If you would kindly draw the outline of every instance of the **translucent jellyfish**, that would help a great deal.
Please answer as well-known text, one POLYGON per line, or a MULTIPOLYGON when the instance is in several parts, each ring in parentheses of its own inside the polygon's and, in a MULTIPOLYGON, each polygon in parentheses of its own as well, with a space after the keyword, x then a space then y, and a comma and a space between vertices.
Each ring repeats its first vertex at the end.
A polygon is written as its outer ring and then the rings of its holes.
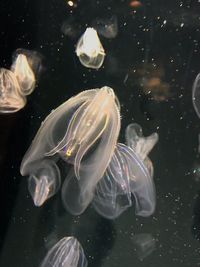
POLYGON ((25 106, 26 102, 26 98, 21 95, 20 92, 20 87, 18 82, 14 73, 9 70, 2 68, 0 70, 0 112, 3 113, 10 113, 15 112, 19 110, 25 106))
POLYGON ((118 26, 117 17, 118 16, 114 15, 108 18, 98 18, 93 22, 93 26, 97 31, 98 33, 106 38, 111 39, 116 37, 118 33, 118 26))
POLYGON ((43 69, 42 60, 43 62, 43 57, 39 52, 32 50, 30 50, 19 48, 13 53, 12 59, 13 57, 13 63, 10 70, 15 71, 16 65, 17 62, 19 64, 18 69, 20 68, 24 69, 23 64, 22 64, 23 62, 26 66, 28 62, 28 65, 34 74, 35 79, 39 79, 38 78, 41 73, 43 69), (27 62, 25 62, 24 58, 25 57, 27 61, 27 62), (18 59, 23 59, 22 61, 18 59), (24 56, 23 58, 22 55, 24 56), (20 56, 21 58, 18 57, 20 56))
POLYGON ((67 19, 63 22, 61 27, 61 31, 63 34, 71 39, 76 39, 74 38, 78 39, 77 38, 80 34, 81 30, 81 26, 82 27, 75 18, 74 16, 70 16, 72 17, 68 17, 68 19, 67 19))
POLYGON ((81 245, 76 238, 72 237, 64 237, 50 249, 43 261, 41 265, 41 267, 87 267, 88 264, 83 249, 81 245))
MULTIPOLYGON (((60 174, 57 167, 58 160, 62 159, 65 163, 66 168, 71 166, 71 170, 64 183, 62 192, 62 196, 65 207, 74 214, 79 214, 83 212, 91 201, 93 197, 95 187, 99 180, 103 175, 113 155, 120 129, 120 122, 119 103, 112 89, 106 86, 99 89, 94 89, 85 91, 71 98, 60 106, 49 115, 42 124, 28 151, 25 155, 21 165, 21 174, 30 176, 30 183, 36 184, 31 191, 33 199, 43 200, 41 201, 34 201, 37 205, 41 205, 47 199, 49 188, 47 184, 52 187, 51 181, 60 184, 60 174), (39 182, 42 178, 45 182, 39 182), (38 191, 40 195, 37 197, 38 191)), ((54 194, 51 189, 51 196, 54 194)), ((58 188, 57 185, 52 188, 58 188)))
POLYGON ((105 54, 104 49, 100 41, 97 33, 95 29, 91 28, 87 28, 86 30, 79 40, 77 44, 76 51, 77 56, 78 56, 81 63, 86 67, 95 69, 99 69, 102 65, 104 60, 105 54))
POLYGON ((152 178, 153 176, 153 165, 151 161, 148 156, 147 156, 158 141, 158 137, 159 138, 157 133, 154 133, 147 137, 144 137, 143 134, 141 126, 138 124, 134 123, 129 125, 128 126, 126 130, 126 141, 128 146, 131 147, 142 160, 148 169, 148 170, 152 178))
POLYGON ((199 73, 196 78, 193 85, 192 94, 192 100, 194 108, 198 117, 200 118, 200 73, 199 73))
POLYGON ((136 234, 133 238, 133 242, 136 248, 136 250, 138 257, 141 261, 145 258, 149 256, 156 248, 156 244, 155 239, 152 235, 153 234, 147 233, 142 233, 140 234, 136 234))
POLYGON ((103 177, 99 182, 96 188, 93 203, 94 208, 98 213, 107 218, 113 219, 117 217, 130 206, 132 206, 132 200, 131 195, 133 194, 135 201, 135 206, 136 214, 144 217, 152 214, 155 209, 155 191, 153 179, 153 166, 151 162, 146 156, 158 140, 158 135, 155 133, 146 138, 142 136, 142 131, 140 126, 136 124, 132 124, 127 127, 126 134, 127 145, 118 143, 111 161, 103 177))
POLYGON ((34 90, 35 86, 35 76, 29 64, 26 56, 22 54, 19 54, 11 67, 12 72, 14 73, 18 81, 20 88, 21 94, 25 95, 29 95, 34 90))
POLYGON ((47 159, 45 159, 40 161, 39 167, 39 169, 37 165, 36 170, 33 174, 30 174, 28 182, 28 188, 31 195, 33 199, 35 206, 40 206, 48 199, 52 196, 56 194, 60 187, 61 182, 59 169, 54 161, 47 159))

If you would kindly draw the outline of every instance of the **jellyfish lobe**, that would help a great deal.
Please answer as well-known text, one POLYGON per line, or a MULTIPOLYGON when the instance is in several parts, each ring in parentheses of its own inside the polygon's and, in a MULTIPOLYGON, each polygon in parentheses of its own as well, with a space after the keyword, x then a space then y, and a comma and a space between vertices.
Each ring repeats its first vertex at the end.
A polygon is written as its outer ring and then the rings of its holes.
POLYGON ((81 245, 76 238, 72 237, 64 237, 51 248, 44 259, 41 265, 41 267, 87 267, 88 264, 83 249, 81 245))

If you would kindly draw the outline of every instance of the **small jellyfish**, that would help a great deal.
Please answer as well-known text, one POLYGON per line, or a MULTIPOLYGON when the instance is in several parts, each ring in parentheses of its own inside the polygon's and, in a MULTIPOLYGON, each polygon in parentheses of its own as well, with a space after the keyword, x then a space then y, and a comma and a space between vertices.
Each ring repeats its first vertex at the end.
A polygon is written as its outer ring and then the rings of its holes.
POLYGON ((134 194, 136 214, 144 217, 152 214, 155 209, 155 190, 153 180, 153 166, 147 155, 158 140, 158 135, 155 133, 146 138, 142 136, 142 130, 140 126, 136 124, 132 124, 127 127, 126 136, 127 145, 118 143, 111 161, 103 177, 99 182, 96 187, 93 205, 96 211, 103 216, 107 218, 113 219, 117 217, 130 206, 132 206, 132 202, 131 195, 134 194))
POLYGON ((18 68, 23 67, 24 70, 24 68, 22 63, 26 63, 24 60, 24 62, 22 61, 20 62, 19 59, 19 55, 22 59, 22 55, 26 58, 28 65, 32 71, 35 77, 35 79, 38 79, 43 69, 43 63, 42 65, 43 57, 39 52, 33 50, 29 50, 21 48, 18 48, 13 54, 12 56, 13 60, 13 65, 12 63, 11 70, 13 71, 15 70, 15 66, 17 62, 18 60, 20 64, 19 64, 18 68))
POLYGON ((77 44, 76 51, 77 56, 78 56, 81 63, 86 67, 95 69, 99 69, 102 65, 104 60, 105 54, 104 49, 100 41, 97 33, 95 29, 91 28, 87 28, 83 35, 80 38, 77 44))
POLYGON ((77 38, 80 34, 81 30, 81 26, 77 21, 73 15, 72 17, 70 17, 63 22, 61 28, 61 32, 66 36, 71 39, 77 39, 77 38))
POLYGON ((198 117, 200 118, 200 73, 199 73, 196 78, 193 85, 192 92, 192 100, 194 108, 198 117))
POLYGON ((26 95, 27 95, 31 94, 35 87, 35 76, 29 64, 26 56, 22 54, 19 54, 16 59, 16 60, 11 67, 12 72, 14 73, 18 81, 20 88, 21 94, 26 95))
POLYGON ((59 169, 55 163, 56 162, 47 159, 40 161, 37 165, 35 173, 30 175, 28 182, 28 188, 31 195, 33 199, 35 206, 40 206, 48 199, 52 196, 56 194, 60 187, 61 182, 59 169))
POLYGON ((76 238, 72 237, 64 237, 51 248, 42 262, 41 267, 87 267, 88 263, 82 247, 81 245, 76 238))
POLYGON ((93 27, 97 30, 98 34, 99 34, 105 37, 106 38, 111 39, 116 37, 118 33, 118 26, 117 17, 118 16, 114 15, 108 18, 97 18, 93 23, 93 27))
POLYGON ((21 95, 20 92, 20 87, 16 77, 12 71, 2 68, 0 70, 0 112, 3 113, 12 113, 17 111, 21 109, 25 106, 26 102, 26 98, 21 95))
POLYGON ((84 91, 68 100, 51 113, 42 124, 31 146, 24 157, 21 166, 21 175, 30 175, 32 182, 36 180, 33 192, 32 197, 37 199, 36 192, 40 192, 38 197, 43 200, 36 203, 43 203, 47 198, 40 196, 42 193, 47 196, 46 189, 42 188, 47 182, 52 188, 51 180, 55 183, 59 183, 59 177, 58 168, 55 167, 60 159, 70 166, 71 170, 65 180, 62 191, 62 196, 65 207, 74 214, 79 214, 83 212, 92 200, 96 184, 103 175, 113 155, 120 129, 120 120, 119 103, 113 91, 110 87, 105 86, 100 89, 95 89, 84 91), (54 163, 52 171, 52 160, 54 163), (41 179, 45 180, 42 182, 38 181, 41 179))
POLYGON ((142 234, 138 234, 134 235, 133 240, 133 242, 136 248, 136 250, 138 257, 141 261, 145 259, 144 258, 148 257, 156 248, 156 243, 155 238, 151 235, 153 234, 147 233, 140 233, 142 234))
POLYGON ((152 178, 153 176, 153 165, 151 161, 148 156, 147 156, 152 149, 158 141, 158 137, 159 138, 157 133, 154 133, 147 137, 144 137, 143 134, 141 126, 138 124, 134 123, 129 125, 128 124, 126 131, 126 141, 128 146, 131 147, 142 160, 145 164, 148 169, 151 176, 152 178))

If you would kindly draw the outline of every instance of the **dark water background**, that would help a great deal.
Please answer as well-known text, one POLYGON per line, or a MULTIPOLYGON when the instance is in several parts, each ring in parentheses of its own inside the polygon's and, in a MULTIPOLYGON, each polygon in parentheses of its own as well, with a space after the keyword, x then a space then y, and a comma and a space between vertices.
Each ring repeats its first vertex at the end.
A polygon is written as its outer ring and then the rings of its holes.
POLYGON ((200 69, 200 1, 154 0, 140 1, 140 7, 130 7, 130 1, 104 0, 82 0, 74 2, 76 6, 70 7, 66 0, 36 0, 2 1, 0 3, 0 59, 1 67, 9 67, 12 61, 11 53, 19 47, 36 50, 43 55, 43 71, 35 91, 28 98, 28 102, 25 108, 13 115, 0 115, 0 267, 37 267, 50 247, 62 237, 72 235, 78 238, 84 249, 89 262, 89 267, 145 267, 155 267, 200 266, 200 159, 198 151, 198 136, 200 132, 200 122, 192 106, 191 93, 193 82, 200 69), (136 217, 133 208, 126 211, 116 220, 107 220, 99 216, 91 207, 81 216, 72 216, 63 209, 59 193, 39 209, 34 206, 27 189, 27 178, 20 175, 19 170, 20 163, 24 154, 42 122, 49 112, 70 97, 85 89, 95 88, 107 85, 113 88, 121 103, 122 125, 120 141, 124 141, 124 129, 130 122, 138 122, 142 127, 146 136, 156 131, 159 135, 159 141, 150 155, 154 165, 155 173, 154 177, 157 194, 157 206, 154 215, 148 218, 136 217), (75 53, 75 45, 82 32, 97 19, 109 20, 113 15, 118 21, 118 32, 115 38, 110 39, 100 36, 107 55, 103 66, 99 71, 87 69, 81 65, 75 53), (155 81, 159 81, 158 87, 155 81))

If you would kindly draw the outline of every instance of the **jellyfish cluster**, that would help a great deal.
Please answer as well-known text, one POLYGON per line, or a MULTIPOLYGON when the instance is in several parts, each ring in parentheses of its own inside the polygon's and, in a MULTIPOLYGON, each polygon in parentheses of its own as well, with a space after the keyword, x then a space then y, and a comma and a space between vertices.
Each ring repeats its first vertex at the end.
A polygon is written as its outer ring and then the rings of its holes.
MULTIPOLYGON (((28 189, 35 205, 39 208, 50 198, 60 191, 64 208, 73 215, 80 215, 91 205, 98 214, 108 219, 114 219, 118 217, 130 207, 134 207, 136 215, 146 217, 151 215, 155 211, 156 197, 153 175, 153 165, 148 155, 158 140, 158 134, 154 133, 144 138, 141 126, 135 123, 127 125, 124 143, 119 141, 121 125, 120 103, 113 89, 107 86, 102 87, 83 91, 72 97, 52 111, 42 123, 30 147, 24 156, 20 169, 22 176, 28 176, 28 189)), ((26 103, 26 96, 32 93, 36 85, 36 77, 41 69, 41 57, 37 52, 22 49, 18 49, 13 56, 13 63, 9 70, 0 68, 0 112, 4 113, 15 112, 24 107, 26 103)), ((106 54, 98 34, 109 39, 114 39, 118 32, 118 24, 116 15, 106 19, 96 19, 93 23, 93 27, 88 27, 78 40, 75 51, 81 64, 85 67, 98 70, 103 64, 106 54)), ((41 263, 41 267, 87 267, 87 260, 81 245, 74 236, 61 238, 49 251, 41 263)), ((75 38, 79 31, 67 25, 72 22, 68 21, 62 26, 63 33, 75 38)))
POLYGON ((35 72, 41 65, 39 54, 37 52, 23 49, 17 49, 13 57, 13 62, 10 68, 10 70, 5 68, 0 68, 0 113, 11 113, 16 112, 24 107, 26 103, 26 96, 32 93, 35 87, 36 83, 35 72))
POLYGON ((126 130, 126 144, 119 143, 118 140, 121 126, 120 113, 120 104, 112 88, 105 86, 101 88, 84 91, 73 97, 68 100, 52 112, 49 115, 42 124, 23 160, 21 166, 21 172, 22 176, 29 175, 29 190, 34 202, 35 206, 41 206, 47 199, 56 194, 61 186, 62 199, 64 207, 73 215, 78 215, 83 213, 90 203, 92 204, 95 210, 100 214, 106 218, 113 219, 117 217, 130 206, 135 205, 136 215, 145 216, 149 216, 155 211, 155 191, 153 179, 153 165, 147 155, 158 140, 158 135, 155 133, 146 138, 143 136, 141 127, 137 124, 130 124, 126 130), (61 166, 60 161, 64 162, 65 167, 61 166))
MULTIPOLYGON (((129 208, 133 208, 137 216, 147 217, 154 213, 156 205, 156 193, 154 183, 154 169, 153 164, 149 157, 150 152, 158 141, 158 133, 153 133, 145 138, 141 125, 134 123, 127 125, 125 132, 125 140, 120 143, 121 120, 120 103, 113 89, 107 86, 83 91, 67 100, 51 112, 42 123, 30 147, 25 154, 21 164, 20 171, 22 176, 28 176, 28 189, 33 200, 35 206, 39 207, 60 191, 63 205, 66 210, 73 215, 81 215, 90 205, 99 215, 111 220, 116 219, 129 208)), ((0 113, 11 113, 22 109, 26 103, 26 96, 32 93, 35 88, 38 74, 41 70, 41 55, 35 51, 17 49, 13 56, 13 62, 10 69, 0 68, 0 113)), ((118 33, 118 18, 114 15, 107 18, 96 18, 92 23, 92 27, 86 28, 84 33, 78 37, 81 28, 76 25, 73 17, 64 22, 61 29, 66 36, 77 39, 75 52, 80 62, 84 67, 97 70, 103 66, 106 53, 99 36, 109 39, 114 39, 118 33)), ((41 263, 41 267, 87 267, 88 263, 82 247, 78 240, 74 236, 61 238, 49 251, 41 263)), ((169 94, 168 84, 162 82, 163 72, 156 77, 144 77, 144 72, 139 69, 140 76, 144 84, 144 93, 149 94, 149 91, 153 92, 154 98, 159 101, 165 100, 169 94), (160 87, 165 92, 164 97, 159 95, 160 87)), ((155 240, 150 233, 135 235, 133 242, 137 248, 138 256, 141 261, 155 249, 155 240)), ((198 74, 194 82, 192 92, 192 99, 195 111, 200 119, 200 74, 198 74)), ((130 1, 130 7, 136 9, 142 6, 141 1, 130 1)), ((67 1, 69 6, 76 5, 71 1, 67 1)))

